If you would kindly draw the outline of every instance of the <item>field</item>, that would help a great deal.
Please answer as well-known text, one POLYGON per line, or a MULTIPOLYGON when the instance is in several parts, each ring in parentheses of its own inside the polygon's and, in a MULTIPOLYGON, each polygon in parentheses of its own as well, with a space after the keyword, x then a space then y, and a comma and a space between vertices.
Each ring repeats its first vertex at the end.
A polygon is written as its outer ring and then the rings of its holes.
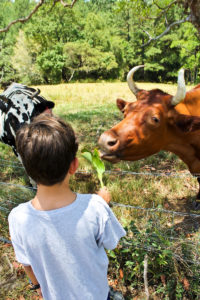
MULTIPOLYGON (((113 288, 123 292, 126 300, 133 299, 145 299, 144 292, 145 287, 150 292, 152 299, 199 299, 199 279, 200 269, 198 261, 200 252, 199 233, 200 218, 188 215, 192 212, 192 203, 195 198, 198 187, 196 180, 189 173, 185 164, 172 153, 161 152, 148 158, 135 162, 123 162, 113 165, 105 163, 106 168, 109 172, 104 175, 104 180, 112 195, 113 209, 122 223, 129 231, 128 237, 123 242, 116 251, 109 252, 110 262, 109 281, 113 288), (148 261, 148 288, 143 279, 143 265, 146 253, 148 261), (120 207, 115 204, 118 203, 135 207, 120 207), (126 170, 128 173, 119 173, 126 170)), ((129 90, 126 83, 85 83, 65 84, 50 86, 40 86, 41 94, 48 99, 55 102, 54 114, 58 115, 71 124, 75 130, 80 145, 78 155, 80 162, 79 171, 71 181, 71 187, 78 192, 85 193, 93 193, 100 187, 96 176, 90 166, 81 155, 81 150, 85 148, 92 150, 97 146, 98 138, 102 132, 109 128, 122 119, 122 114, 118 111, 115 102, 118 97, 133 102, 134 97, 129 90)), ((7 220, 8 211, 16 204, 30 199, 34 192, 28 189, 22 189, 22 185, 29 186, 29 181, 23 169, 8 146, 1 144, 0 149, 1 153, 0 166, 1 179, 0 200, 1 211, 0 236, 9 239, 7 220)), ((0 242, 0 255, 1 259, 0 272, 1 280, 0 285, 1 289, 0 294, 0 299, 37 299, 28 289, 28 282, 20 265, 15 262, 12 247, 7 243, 0 242)), ((144 83, 137 84, 146 90, 157 87, 172 94, 176 93, 176 86, 144 83)))

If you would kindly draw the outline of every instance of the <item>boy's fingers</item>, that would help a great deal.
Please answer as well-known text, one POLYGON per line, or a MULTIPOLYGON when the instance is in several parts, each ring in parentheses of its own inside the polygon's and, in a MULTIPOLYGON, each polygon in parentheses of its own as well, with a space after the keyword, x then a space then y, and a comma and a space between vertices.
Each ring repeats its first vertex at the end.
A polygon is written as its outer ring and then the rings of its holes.
POLYGON ((105 187, 102 188, 96 193, 100 196, 108 203, 111 201, 111 195, 107 188, 105 187))

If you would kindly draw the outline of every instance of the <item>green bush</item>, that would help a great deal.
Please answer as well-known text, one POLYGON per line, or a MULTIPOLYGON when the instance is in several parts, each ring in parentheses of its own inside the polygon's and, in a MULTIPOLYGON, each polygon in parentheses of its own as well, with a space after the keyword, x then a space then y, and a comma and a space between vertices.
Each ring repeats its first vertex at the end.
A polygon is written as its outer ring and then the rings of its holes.
MULTIPOLYGON (((189 242, 184 236, 184 239, 177 238, 176 233, 172 233, 172 231, 166 228, 158 228, 155 216, 147 221, 146 226, 141 229, 132 221, 125 228, 127 232, 127 236, 122 239, 117 249, 108 252, 110 263, 109 271, 113 279, 119 279, 120 269, 123 274, 122 282, 124 286, 134 289, 137 289, 137 293, 144 291, 144 263, 145 255, 147 255, 148 261, 148 283, 150 294, 158 296, 161 299, 199 299, 198 297, 200 293, 199 278, 196 274, 200 274, 200 265, 196 259, 197 244, 189 242)), ((144 223, 144 218, 141 222, 144 223)))

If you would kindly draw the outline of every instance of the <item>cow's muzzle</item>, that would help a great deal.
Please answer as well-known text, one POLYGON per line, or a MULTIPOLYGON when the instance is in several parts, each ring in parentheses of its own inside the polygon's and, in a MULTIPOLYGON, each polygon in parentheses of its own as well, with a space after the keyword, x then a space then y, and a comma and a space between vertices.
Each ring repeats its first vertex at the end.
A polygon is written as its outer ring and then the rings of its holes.
POLYGON ((115 134, 111 131, 105 131, 100 137, 98 143, 101 149, 100 153, 101 157, 102 158, 113 163, 119 162, 120 160, 119 156, 117 155, 117 151, 119 147, 120 142, 115 134))

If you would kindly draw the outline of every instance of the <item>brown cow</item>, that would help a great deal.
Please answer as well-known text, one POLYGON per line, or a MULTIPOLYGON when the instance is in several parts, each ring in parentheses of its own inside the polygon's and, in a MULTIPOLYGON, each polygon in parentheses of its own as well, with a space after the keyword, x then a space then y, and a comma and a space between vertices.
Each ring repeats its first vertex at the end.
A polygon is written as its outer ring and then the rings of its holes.
MULTIPOLYGON (((129 87, 138 100, 134 102, 127 102, 121 99, 117 99, 117 105, 124 115, 124 119, 112 128, 101 135, 99 139, 99 144, 102 150, 102 158, 113 163, 123 160, 133 161, 142 159, 158 152, 161 150, 166 150, 174 153, 182 159, 187 165, 192 174, 200 174, 200 84, 186 94, 183 68, 179 71, 177 92, 175 96, 166 93, 158 89, 154 89, 149 91, 139 89, 133 80, 133 75, 141 66, 137 66, 130 71, 127 77, 129 87)), ((200 209, 200 188, 194 205, 196 209, 200 209)), ((200 185, 200 177, 196 176, 200 185)))

